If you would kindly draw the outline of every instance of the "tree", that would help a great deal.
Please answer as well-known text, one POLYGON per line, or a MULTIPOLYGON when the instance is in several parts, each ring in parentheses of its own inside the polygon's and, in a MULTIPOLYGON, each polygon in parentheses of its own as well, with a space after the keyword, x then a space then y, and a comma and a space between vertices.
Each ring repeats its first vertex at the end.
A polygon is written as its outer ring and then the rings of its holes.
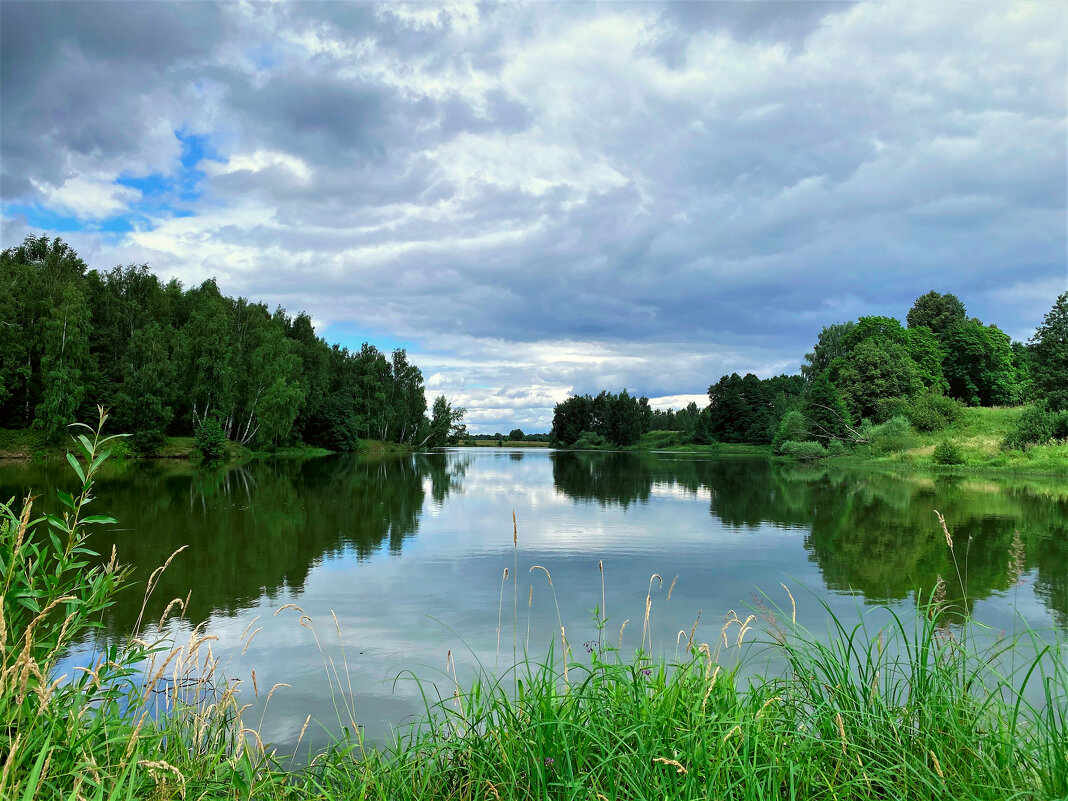
POLYGON ((434 400, 432 411, 432 417, 425 425, 425 433, 419 445, 423 447, 432 448, 442 447, 447 444, 454 443, 462 436, 466 427, 461 423, 467 411, 462 407, 452 408, 443 394, 434 400))
POLYGON ((963 303, 954 295, 949 293, 943 294, 932 291, 917 298, 908 313, 906 319, 909 328, 926 327, 940 338, 952 329, 966 321, 966 311, 963 303))
POLYGON ((877 338, 872 338, 860 343, 848 357, 839 357, 831 367, 831 376, 854 420, 873 416, 880 400, 896 397, 910 397, 922 390, 923 386, 916 364, 902 345, 877 338))
POLYGON ((984 326, 979 320, 970 320, 948 332, 943 340, 946 350, 944 370, 949 386, 949 395, 971 406, 991 406, 1010 403, 1015 393, 1013 382, 1015 377, 1010 338, 995 326, 984 326))
POLYGON ((34 427, 41 429, 50 437, 54 437, 66 426, 75 421, 75 414, 85 394, 84 376, 88 362, 88 337, 90 314, 85 297, 73 281, 63 288, 61 304, 52 310, 44 331, 44 350, 41 361, 43 396, 36 409, 34 427))
POLYGON ((165 430, 173 418, 173 409, 170 403, 175 375, 174 364, 170 357, 168 336, 157 322, 153 321, 133 332, 121 364, 122 381, 115 394, 115 416, 120 429, 131 433, 131 443, 135 450, 147 452, 163 444, 165 430))
POLYGON ((1038 394, 1054 410, 1068 410, 1068 291, 1058 297, 1049 313, 1045 315, 1043 322, 1037 329, 1031 340, 1033 367, 1032 377, 1038 394))
POLYGON ((518 428, 511 431, 508 436, 509 441, 513 441, 520 442, 524 440, 524 432, 518 428))
POLYGON ((805 355, 805 363, 801 365, 801 372, 805 379, 812 381, 822 372, 827 369, 834 360, 845 353, 845 342, 857 324, 850 321, 845 323, 838 323, 827 326, 821 330, 816 344, 812 352, 805 355))
POLYGON ((802 410, 805 421, 805 427, 811 438, 826 444, 833 440, 852 440, 852 422, 848 409, 840 394, 830 380, 828 375, 825 371, 814 381, 804 399, 802 410))

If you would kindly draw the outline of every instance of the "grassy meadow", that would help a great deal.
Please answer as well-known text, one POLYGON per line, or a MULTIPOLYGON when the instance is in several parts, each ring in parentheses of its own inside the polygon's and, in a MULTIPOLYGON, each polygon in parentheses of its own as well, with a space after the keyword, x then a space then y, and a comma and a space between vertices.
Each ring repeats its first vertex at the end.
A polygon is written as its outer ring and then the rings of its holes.
MULTIPOLYGON (((58 494, 64 513, 35 519, 32 502, 0 508, 3 601, 0 610, 0 797, 15 799, 457 799, 844 799, 1055 799, 1068 797, 1068 644, 1061 633, 1020 630, 999 639, 947 603, 944 583, 905 617, 886 609, 884 626, 846 625, 828 612, 829 635, 797 626, 794 594, 747 615, 730 614, 722 623, 677 633, 673 655, 655 656, 650 621, 652 579, 644 620, 611 628, 601 619, 596 642, 571 643, 563 620, 558 640, 499 675, 485 671, 466 685, 457 680, 441 696, 424 683, 425 717, 396 731, 393 742, 373 747, 359 739, 359 716, 343 665, 324 659, 324 679, 336 693, 338 720, 350 722, 352 736, 317 754, 280 754, 262 740, 243 714, 248 697, 287 691, 229 677, 211 649, 215 638, 196 627, 179 641, 167 635, 166 619, 182 618, 184 602, 176 599, 159 620, 140 620, 126 642, 114 644, 92 664, 57 677, 62 653, 95 626, 118 592, 133 592, 128 571, 114 559, 102 559, 87 546, 90 529, 115 522, 92 507, 94 477, 114 441, 86 429, 70 465, 82 487, 76 495, 58 494)), ((1021 579, 1023 560, 1018 552, 1005 568, 1011 584, 1021 579)), ((943 527, 948 554, 957 562, 950 529, 943 527)), ((159 570, 149 578, 146 599, 159 579, 159 570)), ((318 623, 302 616, 301 625, 315 630, 318 623)))

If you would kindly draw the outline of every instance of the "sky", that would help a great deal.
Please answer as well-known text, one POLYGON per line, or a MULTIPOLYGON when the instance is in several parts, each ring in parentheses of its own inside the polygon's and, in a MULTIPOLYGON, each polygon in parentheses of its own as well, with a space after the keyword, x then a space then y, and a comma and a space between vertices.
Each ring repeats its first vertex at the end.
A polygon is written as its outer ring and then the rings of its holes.
POLYGON ((472 432, 548 431, 554 404, 575 393, 627 389, 663 407, 698 400, 723 373, 794 374, 823 326, 874 313, 903 318, 915 297, 932 289, 959 295, 971 313, 1025 340, 1068 284, 1068 108, 1068 2, 926 2, 480 3, 0 2, 0 247, 12 246, 31 233, 63 237, 93 269, 145 263, 159 276, 193 286, 214 275, 223 292, 309 313, 328 342, 406 349, 422 370, 429 390, 465 407, 472 432))

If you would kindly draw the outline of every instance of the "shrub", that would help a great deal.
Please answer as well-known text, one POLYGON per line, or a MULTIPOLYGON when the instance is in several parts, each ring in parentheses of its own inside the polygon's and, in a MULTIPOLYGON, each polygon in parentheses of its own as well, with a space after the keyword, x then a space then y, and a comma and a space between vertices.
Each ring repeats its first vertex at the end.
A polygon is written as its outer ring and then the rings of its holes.
POLYGON ((942 465, 959 465, 965 463, 964 455, 956 444, 949 440, 942 440, 935 448, 932 457, 935 464, 942 465))
POLYGON ((831 441, 827 446, 828 454, 831 456, 840 456, 847 453, 848 449, 844 442, 836 439, 831 441))
POLYGON ((912 425, 919 431, 928 432, 940 431, 960 418, 962 411, 959 402, 946 396, 930 394, 925 394, 917 398, 908 408, 906 414, 912 425))
POLYGON ((596 432, 590 431, 582 431, 579 437, 572 446, 574 449, 587 449, 602 448, 608 445, 608 441, 601 435, 596 432))
POLYGON ((874 418, 876 423, 884 423, 896 416, 900 416, 910 418, 912 408, 909 399, 905 397, 892 397, 879 400, 876 404, 874 418))
POLYGON ((772 441, 773 451, 778 454, 783 454, 783 447, 787 442, 798 443, 808 440, 810 436, 806 419, 800 411, 794 410, 786 413, 780 422, 772 441))
POLYGON ((204 460, 210 462, 222 460, 227 456, 227 438, 216 418, 210 417, 198 426, 194 435, 194 445, 200 452, 204 460))
POLYGON ((1057 419, 1063 416, 1051 412, 1041 406, 1033 406, 1026 409, 1006 436, 1002 444, 1002 448, 1023 450, 1031 445, 1042 444, 1054 439, 1058 433, 1058 429, 1063 427, 1063 421, 1057 419))
POLYGON ((801 461, 814 461, 818 459, 827 457, 829 455, 828 451, 821 443, 812 441, 798 442, 789 441, 782 444, 782 455, 801 461))
POLYGON ((908 420, 902 416, 895 416, 883 424, 871 427, 870 432, 870 437, 872 452, 877 455, 897 452, 905 450, 913 446, 915 441, 908 420))

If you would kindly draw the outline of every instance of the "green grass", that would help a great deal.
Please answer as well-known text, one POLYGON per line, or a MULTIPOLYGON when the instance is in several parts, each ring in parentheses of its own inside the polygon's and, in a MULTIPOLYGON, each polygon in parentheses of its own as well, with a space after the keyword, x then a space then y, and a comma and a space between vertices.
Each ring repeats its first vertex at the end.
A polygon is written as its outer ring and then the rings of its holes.
POLYGON ((908 448, 878 457, 876 461, 899 463, 940 470, 969 472, 982 471, 1035 474, 1068 474, 1068 443, 1060 443, 1032 446, 1024 450, 1007 450, 1000 446, 1026 407, 1006 408, 963 408, 960 419, 941 431, 926 433, 911 430, 908 448), (964 465, 944 468, 936 466, 932 458, 935 448, 941 441, 949 441, 959 448, 964 458, 964 465))
MULTIPOLYGON (((34 521, 31 509, 0 508, 0 561, 4 566, 0 663, 0 799, 80 799, 456 799, 609 799, 1058 799, 1068 794, 1068 663, 1063 635, 1031 632, 999 640, 934 597, 909 617, 881 610, 888 624, 872 631, 863 620, 850 628, 825 609, 830 634, 816 635, 795 624, 795 605, 766 610, 763 621, 733 617, 704 644, 680 632, 676 657, 651 659, 645 651, 626 652, 601 620, 597 641, 576 659, 561 627, 561 643, 497 676, 483 671, 474 682, 439 697, 424 683, 425 717, 384 747, 372 748, 355 739, 341 741, 294 771, 245 727, 238 688, 223 677, 198 628, 181 644, 161 639, 162 623, 140 626, 140 638, 110 647, 98 662, 64 682, 52 682, 57 662, 67 645, 85 635, 130 576, 120 565, 100 565, 87 546, 87 530, 110 519, 86 514, 103 441, 98 432, 82 441, 80 458, 71 463, 83 486, 76 496, 60 495, 65 515, 34 521)), ((345 683, 343 665, 323 680, 345 683)))
POLYGON ((771 453, 771 445, 755 445, 740 443, 714 443, 710 444, 686 443, 682 442, 683 436, 680 432, 657 430, 644 433, 636 445, 626 448, 626 450, 654 450, 707 453, 749 455, 766 455, 771 453))

